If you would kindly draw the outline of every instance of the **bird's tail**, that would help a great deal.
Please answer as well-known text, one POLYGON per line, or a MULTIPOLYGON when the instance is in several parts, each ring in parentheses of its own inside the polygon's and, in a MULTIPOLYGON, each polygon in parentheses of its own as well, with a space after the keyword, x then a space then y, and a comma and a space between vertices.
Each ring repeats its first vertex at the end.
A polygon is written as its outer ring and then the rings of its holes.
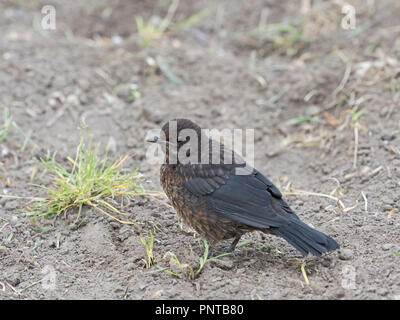
POLYGON ((291 219, 289 223, 283 226, 275 228, 271 228, 274 232, 286 240, 305 256, 306 255, 311 252, 313 255, 320 256, 324 253, 338 249, 339 249, 339 245, 335 240, 321 232, 314 229, 309 226, 298 219, 291 219))

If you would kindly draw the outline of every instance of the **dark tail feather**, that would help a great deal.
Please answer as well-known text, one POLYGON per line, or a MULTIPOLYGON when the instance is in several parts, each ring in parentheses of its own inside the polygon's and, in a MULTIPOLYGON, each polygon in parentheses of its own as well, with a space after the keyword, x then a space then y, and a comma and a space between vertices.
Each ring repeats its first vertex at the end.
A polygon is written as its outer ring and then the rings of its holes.
POLYGON ((320 256, 324 253, 338 249, 339 249, 339 245, 335 240, 321 232, 314 229, 297 219, 292 219, 288 224, 281 227, 275 228, 271 228, 274 232, 286 240, 305 256, 306 255, 311 252, 313 255, 320 256))

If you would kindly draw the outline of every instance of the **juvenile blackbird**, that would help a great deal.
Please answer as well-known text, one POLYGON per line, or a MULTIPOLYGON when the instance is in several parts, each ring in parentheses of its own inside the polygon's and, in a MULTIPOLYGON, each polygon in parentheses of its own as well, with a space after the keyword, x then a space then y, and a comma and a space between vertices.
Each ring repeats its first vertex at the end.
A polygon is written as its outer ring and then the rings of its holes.
POLYGON ((209 241, 216 241, 226 239, 235 239, 227 251, 233 251, 241 237, 244 233, 256 230, 282 237, 299 251, 304 256, 310 253, 317 256, 339 248, 338 243, 332 238, 302 222, 290 207, 282 198, 282 194, 272 182, 256 169, 246 164, 244 160, 238 154, 224 146, 224 144, 210 139, 201 133, 201 128, 190 120, 184 119, 176 119, 166 123, 162 128, 162 138, 156 136, 146 140, 150 142, 160 142, 165 144, 165 162, 161 165, 160 178, 163 189, 180 217, 189 225, 209 241), (219 163, 213 160, 217 152, 219 148, 219 163), (206 157, 208 161, 202 161, 206 157))

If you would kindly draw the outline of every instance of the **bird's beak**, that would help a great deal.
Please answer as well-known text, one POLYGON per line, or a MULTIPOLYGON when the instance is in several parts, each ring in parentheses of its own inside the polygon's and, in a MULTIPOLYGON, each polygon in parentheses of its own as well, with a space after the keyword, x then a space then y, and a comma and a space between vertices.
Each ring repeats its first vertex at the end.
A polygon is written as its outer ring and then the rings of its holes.
POLYGON ((146 139, 146 142, 156 143, 159 139, 159 136, 152 136, 154 137, 150 137, 146 139))

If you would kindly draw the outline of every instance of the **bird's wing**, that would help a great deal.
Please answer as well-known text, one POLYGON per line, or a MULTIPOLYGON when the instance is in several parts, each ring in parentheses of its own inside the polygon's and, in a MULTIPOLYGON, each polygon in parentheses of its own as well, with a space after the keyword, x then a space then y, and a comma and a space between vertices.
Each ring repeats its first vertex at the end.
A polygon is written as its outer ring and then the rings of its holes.
POLYGON ((258 228, 278 227, 287 224, 291 217, 298 218, 282 198, 282 194, 274 184, 257 170, 253 168, 249 175, 235 175, 235 168, 224 166, 198 165, 196 166, 186 167, 183 175, 185 178, 184 186, 191 192, 197 196, 205 196, 210 207, 217 213, 232 220, 258 228))
POLYGON ((257 228, 263 228, 278 227, 288 224, 290 217, 297 217, 286 204, 286 209, 279 190, 271 183, 266 184, 265 180, 259 178, 257 174, 245 176, 231 174, 226 184, 215 191, 207 197, 208 204, 217 213, 226 218, 257 228))
MULTIPOLYGON (((183 184, 190 192, 197 196, 203 196, 211 194, 222 186, 226 184, 229 179, 233 169, 240 168, 246 171, 245 173, 252 174, 254 170, 252 167, 246 165, 245 161, 239 154, 219 143, 211 139, 206 141, 204 146, 208 147, 208 151, 203 151, 209 154, 208 164, 187 164, 178 166, 179 175, 183 178, 183 184), (220 160, 218 164, 214 164, 215 157, 220 160)), ((263 178, 268 181, 264 176, 263 178)), ((279 194, 279 190, 276 189, 279 194)))
POLYGON ((282 210, 284 210, 280 212, 285 216, 292 217, 299 219, 297 215, 295 213, 289 206, 282 198, 282 195, 278 188, 267 178, 261 173, 258 170, 254 169, 255 177, 261 181, 267 186, 267 190, 273 195, 272 202, 273 207, 278 211, 282 210))
POLYGON ((179 168, 182 177, 184 181, 183 184, 190 192, 197 196, 203 196, 211 194, 222 186, 226 184, 229 179, 231 169, 229 169, 223 166, 211 165, 186 165, 179 168))
MULTIPOLYGON (((260 172, 247 164, 243 158, 238 154, 222 145, 218 145, 214 148, 220 148, 221 164, 189 164, 180 166, 180 176, 183 177, 185 188, 197 196, 205 196, 210 207, 217 213, 229 219, 255 227, 261 228, 278 227, 287 224, 290 218, 298 218, 282 198, 282 194, 276 186, 260 172), (232 157, 232 163, 227 165, 224 160, 232 157)), ((215 149, 211 149, 210 159, 215 151, 215 149)))
POLYGON ((264 184, 273 196, 277 198, 282 198, 282 195, 278 188, 267 178, 261 173, 258 170, 254 169, 253 169, 254 176, 264 184))

